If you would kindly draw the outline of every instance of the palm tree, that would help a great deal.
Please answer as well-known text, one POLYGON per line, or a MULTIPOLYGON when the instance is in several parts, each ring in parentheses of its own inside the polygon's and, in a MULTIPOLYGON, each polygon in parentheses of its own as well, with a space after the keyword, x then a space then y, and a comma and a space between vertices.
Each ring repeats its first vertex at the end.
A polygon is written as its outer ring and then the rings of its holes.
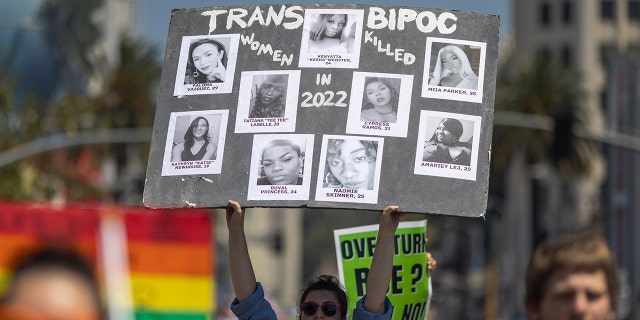
POLYGON ((599 153, 599 147, 596 143, 576 137, 573 133, 573 127, 588 124, 588 116, 581 112, 579 99, 580 93, 575 80, 579 76, 569 70, 560 68, 539 56, 533 63, 514 75, 503 73, 498 77, 496 95, 496 123, 504 115, 515 113, 523 116, 524 121, 534 121, 538 119, 547 119, 551 131, 535 130, 525 126, 495 126, 492 149, 492 179, 499 179, 512 158, 514 150, 522 149, 529 165, 547 162, 551 163, 560 176, 566 178, 589 175, 595 170, 593 157, 599 153))

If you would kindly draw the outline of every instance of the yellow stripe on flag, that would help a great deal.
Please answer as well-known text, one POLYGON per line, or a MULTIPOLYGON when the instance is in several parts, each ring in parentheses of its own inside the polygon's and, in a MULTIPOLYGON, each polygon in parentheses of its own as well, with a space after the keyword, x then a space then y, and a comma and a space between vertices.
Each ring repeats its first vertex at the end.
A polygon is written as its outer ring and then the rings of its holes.
POLYGON ((131 274, 131 281, 133 301, 136 309, 176 311, 177 310, 186 310, 195 312, 200 311, 210 311, 214 300, 213 285, 211 276, 186 276, 164 275, 138 274, 131 274))

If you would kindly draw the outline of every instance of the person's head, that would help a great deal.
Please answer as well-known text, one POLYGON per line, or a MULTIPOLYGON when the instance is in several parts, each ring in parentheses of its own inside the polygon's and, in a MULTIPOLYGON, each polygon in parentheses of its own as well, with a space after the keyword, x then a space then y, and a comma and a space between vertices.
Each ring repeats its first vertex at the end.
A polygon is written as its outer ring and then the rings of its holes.
POLYGON ((268 75, 261 83, 257 91, 257 100, 263 105, 280 105, 286 96, 286 87, 288 79, 288 75, 268 75))
POLYGON ((272 141, 263 149, 261 161, 262 169, 267 180, 273 185, 292 185, 297 184, 300 170, 302 169, 303 161, 300 147, 290 140, 284 139, 277 139, 272 141))
POLYGON ((317 22, 313 26, 310 33, 310 40, 315 41, 320 40, 324 38, 333 38, 342 39, 344 27, 347 25, 348 20, 348 16, 345 14, 321 14, 318 18, 317 22))
POLYGON ((209 142, 209 123, 207 119, 201 116, 194 119, 191 123, 188 130, 185 132, 184 139, 188 148, 194 145, 195 140, 204 140, 205 142, 209 142))
POLYGON ((437 85, 441 79, 451 74, 459 75, 465 79, 477 79, 478 77, 472 68, 469 60, 465 52, 460 47, 453 45, 448 45, 439 50, 433 73, 434 78, 430 84, 434 84, 437 85))
POLYGON ((346 292, 336 277, 329 275, 322 275, 308 283, 302 293, 299 302, 299 319, 304 320, 309 319, 313 319, 320 314, 324 314, 324 319, 336 319, 345 320, 347 317, 347 312, 348 304, 346 292))
POLYGON ((38 316, 49 319, 102 319, 104 315, 97 283, 91 266, 73 250, 62 248, 42 248, 19 258, 13 267, 7 289, 2 299, 2 318, 19 319, 30 318, 26 315, 38 316))
POLYGON ((399 97, 398 92, 394 86, 390 84, 389 79, 374 77, 366 77, 364 88, 363 107, 364 110, 369 109, 391 105, 393 111, 397 112, 399 97))
POLYGON ((197 69, 193 73, 196 78, 208 76, 218 65, 220 63, 226 67, 227 63, 227 58, 224 46, 219 42, 213 39, 200 39, 191 43, 188 58, 190 64, 197 69))
POLYGON ((449 146, 453 146, 458 143, 463 133, 463 128, 462 124, 458 119, 450 118, 442 119, 436 128, 433 135, 430 140, 449 146))
POLYGON ((352 189, 362 189, 373 190, 375 174, 378 142, 374 141, 351 139, 329 139, 327 146, 326 165, 329 169, 325 176, 325 184, 330 187, 333 186, 340 186, 352 189))
POLYGON ((614 319, 619 285, 612 253, 609 249, 603 236, 599 233, 591 231, 585 231, 548 242, 537 247, 529 263, 526 274, 526 285, 525 304, 529 315, 535 320, 592 319, 614 319))

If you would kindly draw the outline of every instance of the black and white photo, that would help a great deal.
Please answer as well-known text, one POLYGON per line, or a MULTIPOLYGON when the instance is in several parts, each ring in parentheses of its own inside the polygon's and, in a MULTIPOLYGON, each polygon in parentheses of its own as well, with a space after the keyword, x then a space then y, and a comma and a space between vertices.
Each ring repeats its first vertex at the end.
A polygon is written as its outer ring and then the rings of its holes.
POLYGON ((438 176, 471 180, 476 180, 478 138, 480 133, 481 117, 468 115, 423 110, 421 112, 414 170, 414 174, 438 176))
POLYGON ((174 96, 206 94, 213 94, 228 93, 232 92, 232 88, 238 49, 239 38, 239 34, 231 34, 227 35, 197 36, 184 36, 182 39, 179 62, 175 84, 174 92, 174 96))
POLYGON ((483 88, 485 53, 486 43, 452 39, 444 39, 428 37, 426 42, 425 65, 422 93, 422 97, 464 101, 482 103, 483 88))
POLYGON ((360 47, 363 24, 364 11, 351 9, 307 9, 305 15, 303 29, 302 42, 300 46, 300 54, 299 67, 334 68, 357 68, 359 64, 360 47))
POLYGON ((300 70, 289 71, 279 70, 277 71, 254 71, 242 72, 240 89, 238 101, 238 111, 236 119, 236 132, 248 133, 253 132, 291 132, 295 131, 300 74, 300 70))
POLYGON ((249 179, 247 200, 308 200, 313 153, 314 135, 310 134, 256 134, 253 141, 251 167, 249 179))
POLYGON ((411 96, 413 79, 412 75, 354 72, 353 74, 351 96, 346 129, 346 133, 384 136, 407 137, 408 122, 411 104, 411 96))
POLYGON ((181 112, 174 112, 170 114, 169 124, 162 171, 162 176, 201 174, 221 174, 221 165, 223 158, 223 154, 228 115, 228 110, 207 110, 205 111, 181 112))
POLYGON ((322 145, 315 200, 320 201, 351 202, 360 203, 377 203, 381 166, 382 162, 383 138, 376 137, 344 136, 324 135, 322 145))

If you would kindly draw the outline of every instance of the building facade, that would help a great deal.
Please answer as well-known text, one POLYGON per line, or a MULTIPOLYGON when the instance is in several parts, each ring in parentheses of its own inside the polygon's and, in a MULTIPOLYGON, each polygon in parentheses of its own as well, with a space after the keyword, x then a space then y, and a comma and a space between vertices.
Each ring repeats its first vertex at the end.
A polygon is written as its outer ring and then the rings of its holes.
MULTIPOLYGON (((596 134, 608 131, 639 137, 637 127, 639 99, 636 67, 640 61, 640 0, 537 0, 531 1, 513 1, 515 34, 514 60, 520 63, 529 63, 539 55, 554 62, 557 66, 575 71, 577 84, 580 90, 579 114, 588 130, 596 134)), ((577 208, 566 223, 583 224, 600 223, 608 238, 621 271, 623 286, 619 315, 620 319, 634 319, 640 316, 638 294, 640 287, 637 272, 640 259, 640 240, 637 235, 638 221, 638 186, 640 178, 638 167, 638 151, 605 144, 602 159, 593 159, 600 162, 599 169, 580 185, 571 187, 576 189, 577 208)), ((550 237, 569 231, 553 222, 545 224, 550 237)), ((556 221, 553 217, 566 217, 565 212, 551 209, 545 212, 547 221, 556 221)), ((540 180, 543 184, 552 185, 553 173, 540 180)), ((568 199, 555 199, 563 203, 568 199)), ((554 208, 563 208, 556 204, 554 208)), ((546 192, 551 196, 554 192, 546 192)))

